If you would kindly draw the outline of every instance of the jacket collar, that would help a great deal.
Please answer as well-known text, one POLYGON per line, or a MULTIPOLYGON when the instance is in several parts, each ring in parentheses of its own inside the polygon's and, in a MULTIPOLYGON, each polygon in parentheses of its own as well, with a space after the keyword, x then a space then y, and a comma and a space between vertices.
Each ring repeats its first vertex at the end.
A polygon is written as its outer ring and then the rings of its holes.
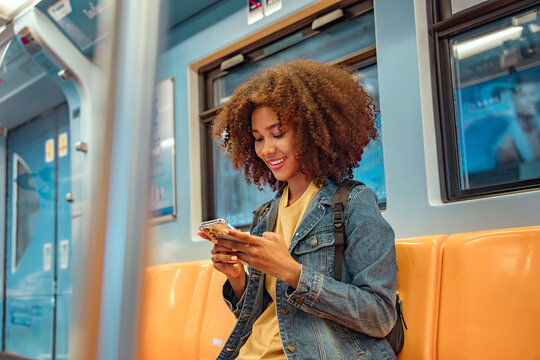
MULTIPOLYGON (((298 241, 311 231, 324 215, 325 211, 324 205, 330 206, 334 195, 337 189, 337 185, 329 179, 325 179, 322 187, 314 196, 305 212, 305 214, 297 230, 292 239, 291 244, 291 248, 295 246, 298 241), (307 218, 306 214, 310 214, 307 218)), ((269 227, 274 227, 278 213, 279 203, 283 193, 283 188, 276 195, 271 204, 268 210, 261 218, 253 230, 254 235, 267 231, 274 231, 269 227)))
MULTIPOLYGON (((338 186, 334 182, 329 179, 325 179, 321 188, 315 195, 312 199, 316 200, 322 204, 326 204, 330 205, 333 199, 333 197, 336 191, 338 186)), ((278 192, 273 200, 273 204, 270 206, 274 206, 275 204, 279 205, 279 202, 283 194, 283 188, 278 191, 278 192)))
POLYGON ((337 185, 332 181, 328 179, 325 179, 325 180, 322 187, 319 191, 315 196, 314 198, 318 198, 318 201, 322 204, 327 205, 331 205, 333 198, 334 195, 337 189, 337 185))

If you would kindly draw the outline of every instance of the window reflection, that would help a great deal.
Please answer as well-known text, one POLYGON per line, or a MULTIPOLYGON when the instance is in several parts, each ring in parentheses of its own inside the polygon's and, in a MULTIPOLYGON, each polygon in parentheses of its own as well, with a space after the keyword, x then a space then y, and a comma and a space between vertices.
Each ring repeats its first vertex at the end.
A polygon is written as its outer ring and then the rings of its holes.
POLYGON ((452 53, 452 67, 456 108, 457 151, 460 185, 460 189, 465 189, 531 179, 540 177, 540 119, 538 105, 540 93, 540 22, 536 10, 506 18, 455 37, 450 42, 452 53))
POLYGON ((225 218, 231 223, 236 226, 243 226, 252 223, 252 212, 264 203, 273 198, 274 194, 271 189, 266 188, 261 191, 254 185, 247 185, 246 181, 241 173, 233 169, 232 162, 228 153, 217 145, 216 141, 213 141, 213 162, 214 176, 213 180, 214 188, 214 206, 216 218, 225 218))
MULTIPOLYGON (((381 129, 380 112, 376 124, 378 133, 378 137, 370 142, 364 150, 359 167, 354 169, 353 174, 355 179, 361 181, 376 192, 379 204, 386 204, 386 193, 384 169, 382 140, 381 129)), ((355 76, 360 82, 368 93, 372 96, 377 112, 380 109, 379 98, 378 77, 377 72, 377 64, 358 70, 355 76)))
MULTIPOLYGON (((303 41, 303 36, 301 32, 295 33, 281 40, 287 40, 289 45, 293 43, 298 43, 250 65, 237 70, 213 81, 214 101, 213 106, 218 106, 224 103, 236 88, 261 68, 271 66, 275 64, 296 58, 307 58, 324 62, 329 62, 375 44, 374 12, 369 12, 345 22, 303 41)), ((262 50, 271 49, 267 52, 273 53, 272 43, 262 50)))

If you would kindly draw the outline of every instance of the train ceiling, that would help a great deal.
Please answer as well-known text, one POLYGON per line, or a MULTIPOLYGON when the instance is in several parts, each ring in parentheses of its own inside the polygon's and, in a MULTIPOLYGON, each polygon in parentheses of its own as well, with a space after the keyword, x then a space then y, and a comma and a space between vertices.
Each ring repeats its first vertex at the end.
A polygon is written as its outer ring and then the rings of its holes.
MULTIPOLYGON (((13 20, 26 9, 30 7, 36 7, 46 14, 48 8, 57 3, 53 0, 0 0, 0 125, 5 126, 9 129, 35 116, 35 112, 47 106, 53 106, 60 102, 65 101, 61 91, 51 78, 33 60, 16 41, 12 41, 13 35, 13 20), (44 104, 38 106, 39 101, 44 104), (32 106, 28 106, 31 102, 32 106)), ((168 28, 174 27, 201 12, 215 5, 220 0, 200 0, 196 1, 170 1, 170 7, 167 11, 168 15, 168 28)), ((74 11, 82 5, 87 6, 97 6, 98 1, 89 2, 88 0, 64 0, 69 2, 74 11)), ((86 55, 92 58, 92 50, 86 51, 78 47, 86 55)), ((70 38, 77 46, 76 39, 70 38)), ((62 29, 61 23, 56 24, 62 29)))

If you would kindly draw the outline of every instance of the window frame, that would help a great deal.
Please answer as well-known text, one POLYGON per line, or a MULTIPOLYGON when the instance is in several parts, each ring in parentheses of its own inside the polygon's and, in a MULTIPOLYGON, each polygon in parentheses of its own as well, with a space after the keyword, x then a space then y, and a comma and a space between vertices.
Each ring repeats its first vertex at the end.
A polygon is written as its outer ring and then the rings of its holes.
POLYGON ((538 5, 535 1, 527 0, 514 1, 510 0, 492 0, 476 5, 452 15, 451 10, 451 0, 427 0, 427 5, 430 34, 430 49, 432 81, 432 86, 436 93, 433 98, 438 159, 441 196, 441 200, 446 203, 466 200, 534 189, 540 187, 540 178, 513 181, 461 190, 459 184, 458 143, 456 139, 456 125, 451 64, 452 60, 450 46, 450 39, 473 29, 496 21, 508 16, 531 9, 538 5))
MULTIPOLYGON (((215 218, 213 175, 213 158, 212 139, 209 128, 222 106, 213 106, 213 81, 226 75, 230 72, 253 64, 264 58, 262 54, 263 48, 292 34, 302 31, 304 35, 301 41, 304 41, 340 23, 345 20, 365 14, 374 10, 373 0, 349 0, 336 3, 312 14, 302 16, 302 10, 298 11, 298 18, 294 23, 278 27, 268 35, 250 42, 246 41, 245 45, 233 51, 229 52, 198 68, 199 94, 199 114, 201 161, 202 221, 209 220, 215 218), (314 19, 338 9, 343 9, 345 14, 342 18, 316 30, 311 30, 311 24, 314 19), (227 70, 220 70, 221 62, 239 54, 244 55, 245 61, 227 70)), ((329 62, 331 64, 350 66, 360 69, 377 63, 376 54, 376 46, 375 44, 329 62)), ((279 50, 280 51, 300 43, 296 42, 279 50)), ((249 224, 239 227, 244 230, 249 229, 249 224)), ((387 203, 381 203, 383 211, 387 203)), ((267 27, 272 27, 276 24, 272 24, 267 27)), ((278 52, 272 52, 269 56, 278 52)))

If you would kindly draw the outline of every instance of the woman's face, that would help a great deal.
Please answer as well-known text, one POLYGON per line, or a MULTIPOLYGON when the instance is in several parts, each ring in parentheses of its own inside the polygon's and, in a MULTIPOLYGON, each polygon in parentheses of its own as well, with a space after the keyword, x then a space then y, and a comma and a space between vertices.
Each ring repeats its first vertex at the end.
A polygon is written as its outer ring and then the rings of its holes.
POLYGON ((531 116, 535 116, 537 111, 537 107, 538 99, 536 85, 531 82, 527 82, 517 86, 514 96, 514 104, 517 114, 522 115, 531 116))
POLYGON ((270 169, 278 181, 287 181, 291 187, 291 182, 306 182, 305 175, 300 172, 301 168, 297 157, 298 153, 296 149, 294 137, 294 128, 289 125, 281 125, 278 116, 270 107, 264 106, 259 106, 251 114, 252 133, 255 140, 255 149, 256 153, 265 163, 270 169))

